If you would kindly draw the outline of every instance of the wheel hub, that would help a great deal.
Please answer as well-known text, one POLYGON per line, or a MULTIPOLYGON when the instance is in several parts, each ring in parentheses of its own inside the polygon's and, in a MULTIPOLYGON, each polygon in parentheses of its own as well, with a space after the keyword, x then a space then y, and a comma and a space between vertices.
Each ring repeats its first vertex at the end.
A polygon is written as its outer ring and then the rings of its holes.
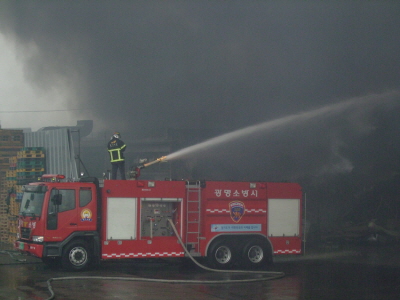
POLYGON ((85 250, 81 248, 77 247, 78 248, 73 248, 70 252, 69 258, 72 265, 79 266, 85 263, 87 259, 87 254, 85 250))
POLYGON ((248 252, 248 257, 250 261, 250 262, 254 263, 258 263, 262 261, 264 255, 263 253, 263 249, 259 246, 255 245, 250 248, 248 252))
POLYGON ((224 246, 220 246, 215 252, 215 258, 217 262, 221 264, 225 264, 229 262, 231 260, 232 256, 232 254, 229 248, 224 246))

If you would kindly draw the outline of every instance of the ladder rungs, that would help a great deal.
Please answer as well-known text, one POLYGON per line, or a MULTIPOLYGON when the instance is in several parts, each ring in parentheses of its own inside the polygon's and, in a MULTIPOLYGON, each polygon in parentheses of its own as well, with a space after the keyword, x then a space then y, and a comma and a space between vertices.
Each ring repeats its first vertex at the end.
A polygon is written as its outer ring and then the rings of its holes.
POLYGON ((197 242, 191 242, 194 252, 192 255, 196 256, 196 254, 200 255, 197 248, 199 247, 200 226, 201 222, 200 220, 201 208, 200 210, 201 202, 201 193, 202 189, 199 183, 194 185, 187 185, 187 202, 188 206, 190 205, 192 209, 197 209, 194 211, 187 211, 186 215, 187 217, 187 225, 186 230, 189 229, 189 224, 198 224, 196 225, 191 225, 191 229, 198 230, 194 232, 186 232, 186 240, 197 240, 197 242), (194 205, 195 202, 198 205, 194 205), (189 221, 190 218, 193 221, 189 221))

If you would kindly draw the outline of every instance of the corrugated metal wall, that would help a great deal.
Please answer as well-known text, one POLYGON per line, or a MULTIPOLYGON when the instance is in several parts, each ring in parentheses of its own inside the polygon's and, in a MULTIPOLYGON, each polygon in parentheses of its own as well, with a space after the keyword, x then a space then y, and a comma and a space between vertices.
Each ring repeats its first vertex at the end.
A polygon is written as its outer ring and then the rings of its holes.
POLYGON ((46 173, 51 174, 62 174, 71 179, 77 179, 78 176, 73 142, 70 129, 63 128, 61 129, 46 130, 34 132, 24 133, 24 147, 45 147, 46 163, 46 173))

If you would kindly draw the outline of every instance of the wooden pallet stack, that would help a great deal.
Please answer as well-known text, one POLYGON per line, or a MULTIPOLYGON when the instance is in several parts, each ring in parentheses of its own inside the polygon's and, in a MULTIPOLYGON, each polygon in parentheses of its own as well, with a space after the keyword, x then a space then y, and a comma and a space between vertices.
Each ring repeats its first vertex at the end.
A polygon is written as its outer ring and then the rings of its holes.
POLYGON ((45 159, 44 148, 40 147, 25 147, 17 153, 17 164, 16 175, 17 185, 23 185, 35 181, 44 174, 45 170, 45 159))
POLYGON ((16 237, 17 231, 17 217, 19 210, 19 203, 16 203, 16 173, 17 157, 15 156, 9 158, 9 167, 6 171, 5 183, 6 189, 6 193, 4 197, 3 196, 5 207, 5 212, 1 226, 2 230, 2 236, 1 241, 7 243, 13 243, 16 237))
POLYGON ((17 160, 16 158, 17 152, 23 148, 24 139, 23 130, 10 130, 0 129, 0 242, 10 242, 10 236, 10 201, 12 193, 9 193, 16 184, 16 164, 17 160))
POLYGON ((17 233, 18 217, 22 195, 22 186, 29 183, 37 180, 45 171, 45 157, 44 148, 40 147, 23 147, 24 141, 23 130, 6 130, 0 129, 0 242, 11 243, 15 241, 17 233))
POLYGON ((15 166, 10 164, 10 169, 8 172, 9 177, 6 178, 10 181, 9 188, 9 195, 10 197, 8 211, 8 225, 9 231, 8 242, 13 243, 16 238, 18 222, 18 217, 23 194, 22 189, 23 185, 36 181, 45 173, 45 159, 44 148, 40 147, 25 147, 17 152, 17 156, 12 160, 15 161, 15 166))
MULTIPOLYGON (((17 233, 18 219, 20 204, 16 199, 17 197, 17 191, 18 185, 17 187, 16 172, 16 165, 17 157, 11 157, 10 160, 10 165, 9 169, 6 173, 6 180, 8 188, 8 194, 6 203, 8 204, 8 237, 6 242, 12 243, 15 241, 17 233)), ((19 189, 22 190, 22 185, 19 189)))

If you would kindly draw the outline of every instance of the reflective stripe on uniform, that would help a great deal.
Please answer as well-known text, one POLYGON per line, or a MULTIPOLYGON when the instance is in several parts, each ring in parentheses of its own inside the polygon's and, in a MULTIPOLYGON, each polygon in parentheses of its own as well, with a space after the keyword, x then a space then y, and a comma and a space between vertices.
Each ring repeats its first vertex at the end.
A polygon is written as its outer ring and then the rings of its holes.
POLYGON ((108 150, 110 155, 110 159, 111 163, 115 162, 124 161, 124 159, 121 154, 123 153, 120 151, 126 147, 126 145, 123 145, 121 148, 113 149, 108 150))

